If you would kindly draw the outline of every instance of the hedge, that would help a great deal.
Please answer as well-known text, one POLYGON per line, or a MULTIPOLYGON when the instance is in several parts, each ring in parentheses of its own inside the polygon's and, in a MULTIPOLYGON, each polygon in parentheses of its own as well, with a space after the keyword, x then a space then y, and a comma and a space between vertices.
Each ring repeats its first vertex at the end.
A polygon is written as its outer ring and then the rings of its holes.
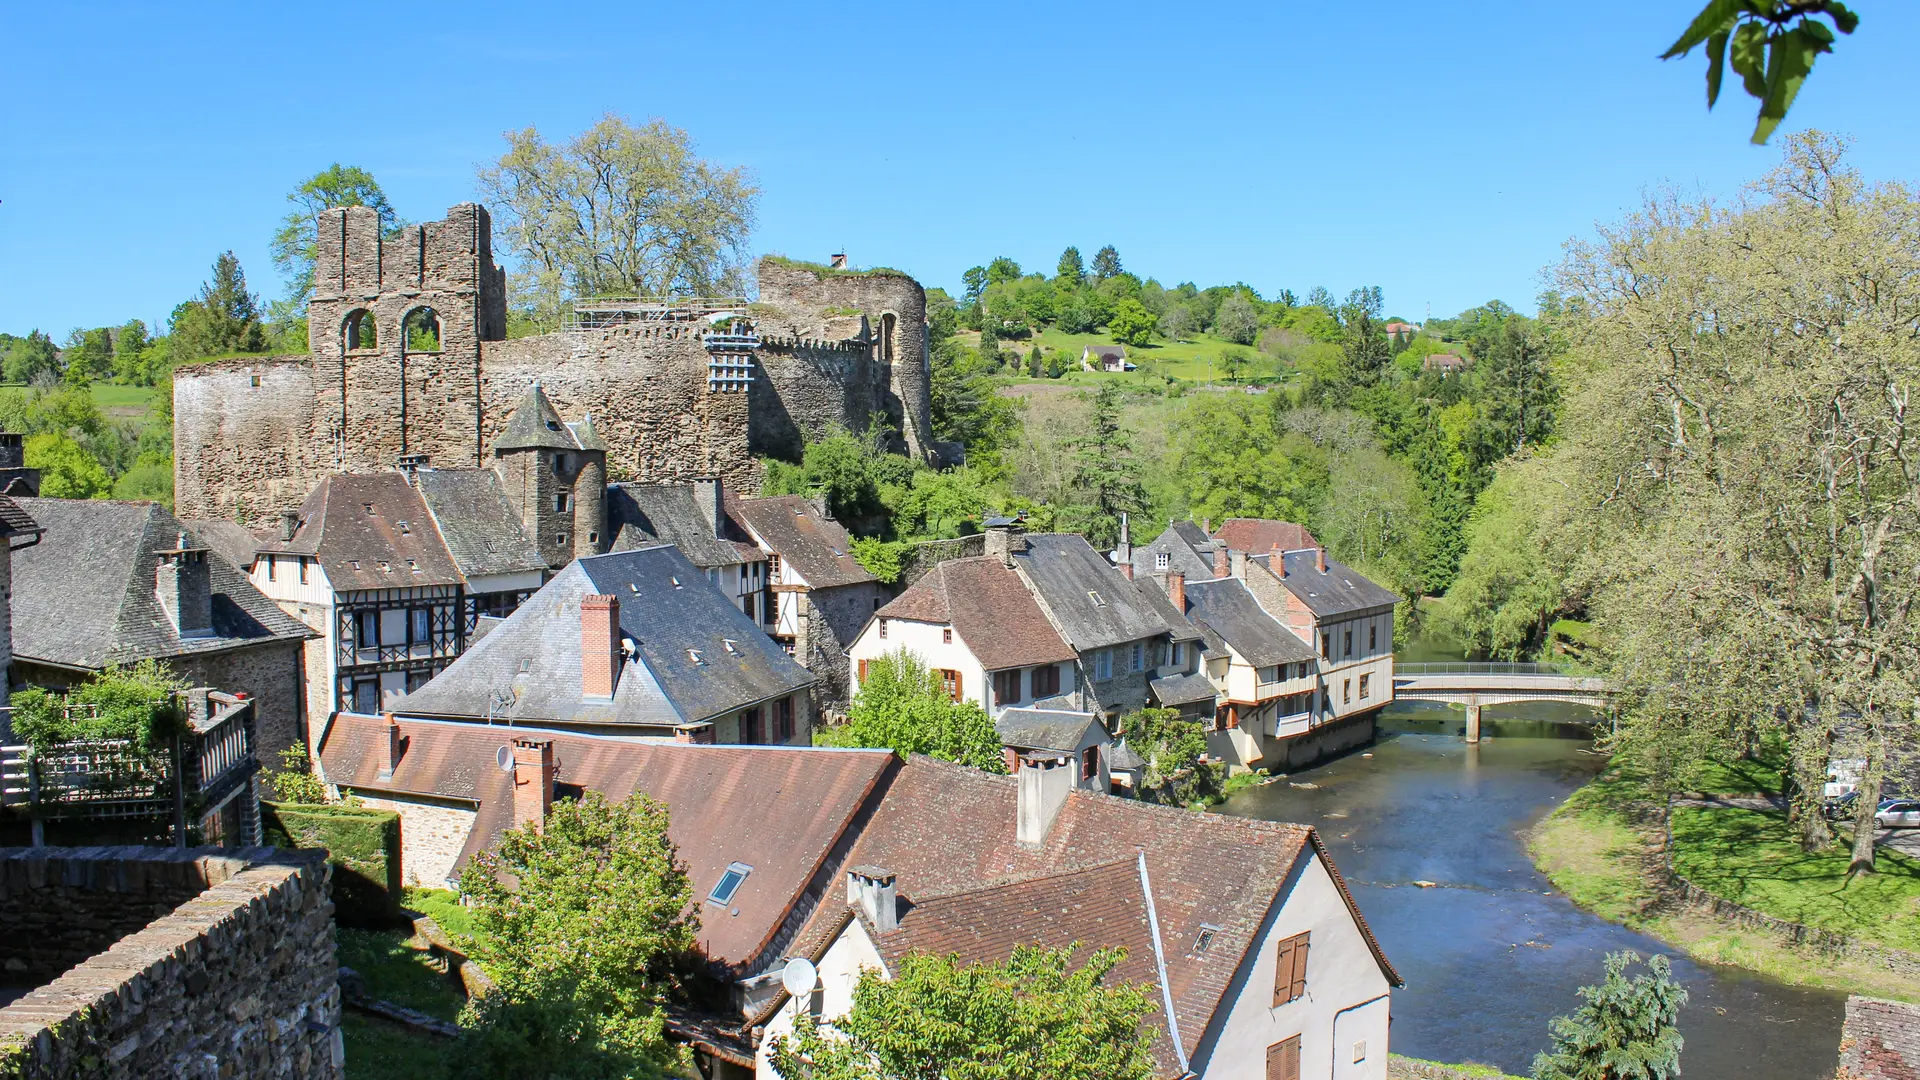
POLYGON ((326 848, 333 868, 332 887, 336 921, 352 926, 385 926, 401 920, 402 874, 400 817, 393 811, 337 805, 283 803, 262 800, 261 805, 266 841, 282 848, 326 848))

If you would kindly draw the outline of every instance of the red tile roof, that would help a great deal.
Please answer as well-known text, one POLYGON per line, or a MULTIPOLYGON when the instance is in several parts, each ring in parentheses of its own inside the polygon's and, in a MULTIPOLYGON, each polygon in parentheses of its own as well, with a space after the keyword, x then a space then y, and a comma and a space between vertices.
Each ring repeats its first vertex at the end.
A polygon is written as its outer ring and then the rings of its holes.
POLYGON ((995 557, 982 556, 943 561, 878 612, 876 616, 951 625, 984 668, 992 670, 1074 660, 1075 652, 1057 633, 1019 575, 995 557))
POLYGON ((1319 543, 1304 526, 1289 522, 1268 519, 1230 518, 1213 535, 1213 539, 1224 543, 1229 549, 1258 554, 1269 554, 1276 546, 1285 551, 1317 547, 1319 543))
POLYGON ((732 861, 754 867, 731 905, 739 914, 701 903, 701 940, 709 957, 742 968, 768 950, 826 859, 895 758, 887 751, 691 745, 633 741, 483 725, 402 719, 403 756, 390 779, 378 776, 386 755, 385 719, 342 712, 329 728, 319 755, 329 782, 362 791, 428 795, 477 802, 478 816, 458 863, 491 846, 512 822, 512 778, 495 765, 495 751, 512 737, 552 738, 559 767, 555 784, 561 796, 592 788, 617 801, 639 791, 669 806, 670 832, 697 896, 702 900, 732 861))

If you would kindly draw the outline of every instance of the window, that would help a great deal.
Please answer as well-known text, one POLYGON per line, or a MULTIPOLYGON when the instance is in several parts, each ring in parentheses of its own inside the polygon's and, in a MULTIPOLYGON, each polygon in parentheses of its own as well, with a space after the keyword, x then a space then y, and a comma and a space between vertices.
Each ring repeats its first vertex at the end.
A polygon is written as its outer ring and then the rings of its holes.
POLYGON ((1166 552, 1156 552, 1154 558, 1155 571, 1164 571, 1170 568, 1170 553, 1166 552))
POLYGON ((257 388, 261 386, 261 378, 258 374, 250 375, 250 387, 257 388))
POLYGON ((297 558, 300 583, 305 584, 309 582, 309 560, 304 555, 297 558))
POLYGON ((790 696, 775 702, 773 706, 773 737, 775 742, 784 743, 790 742, 794 736, 794 701, 790 696))
POLYGON ((564 547, 568 542, 569 537, 567 532, 560 532, 555 535, 555 541, 557 545, 564 547))
POLYGON ((1184 656, 1184 643, 1180 642, 1174 642, 1171 646, 1171 664, 1177 667, 1184 666, 1185 661, 1184 656))
POLYGON ((1144 658, 1144 647, 1142 642, 1136 642, 1131 645, 1130 670, 1136 672, 1142 670, 1144 658))
POLYGON ((1112 653, 1110 649, 1101 649, 1096 652, 1094 658, 1094 678, 1100 680, 1104 680, 1112 678, 1112 653))
POLYGON ((410 535, 410 526, 408 521, 403 519, 396 521, 396 528, 401 535, 410 535))
MULTIPOLYGON (((562 475, 568 470, 570 462, 567 454, 562 453, 556 455, 552 461, 552 471, 556 476, 562 475)), ((548 426, 557 429, 551 420, 548 426)))
POLYGON ((276 572, 277 558, 270 555, 265 558, 267 573, 267 579, 271 582, 276 580, 276 572))
POLYGON ((1279 681, 1279 673, 1280 669, 1277 667, 1264 667, 1257 669, 1257 681, 1262 684, 1275 682, 1279 681))
POLYGON ((1353 633, 1351 629, 1344 630, 1344 643, 1343 658, 1350 658, 1353 654, 1353 633))
POLYGON ((1294 1001, 1304 996, 1307 978, 1310 933, 1302 933, 1278 942, 1273 1000, 1275 1007, 1294 1001))
POLYGON ((725 907, 731 903, 739 888, 751 873, 753 868, 747 864, 736 862, 729 865, 706 898, 707 902, 716 906, 725 907))
POLYGON ((571 495, 567 492, 561 492, 554 495, 555 512, 564 513, 570 510, 571 506, 571 495))
POLYGON ((430 624, 430 610, 425 608, 415 608, 410 613, 410 644, 426 644, 431 641, 430 624))
POLYGON ((1105 606, 1105 601, 1097 591, 1089 591, 1088 594, 1094 606, 1099 607, 1105 606))
POLYGON ((993 677, 995 705, 1004 705, 1016 702, 1021 698, 1022 671, 1017 669, 995 672, 993 677))
POLYGON ((1052 664, 1032 669, 1032 695, 1036 699, 1060 693, 1060 669, 1052 664))
POLYGON ((881 640, 886 640, 888 636, 888 624, 889 620, 885 618, 878 619, 878 635, 881 640))
POLYGON ((767 573, 769 581, 777 581, 781 575, 782 565, 781 555, 770 553, 767 557, 767 573))
POLYGON ((1215 936, 1221 928, 1215 925, 1202 923, 1197 933, 1191 951, 1195 955, 1204 954, 1210 948, 1215 936))
POLYGON ((942 681, 943 687, 950 699, 957 702, 962 699, 962 680, 960 671, 949 669, 937 669, 937 673, 942 681))
POLYGON ((1352 1062, 1356 1064, 1364 1062, 1367 1057, 1367 1045, 1365 1040, 1355 1041, 1352 1050, 1352 1062))
POLYGON ((761 719, 758 707, 744 710, 740 715, 738 722, 738 742, 742 744, 758 744, 762 742, 761 719))
POLYGON ((1378 628, 1377 624, 1370 624, 1368 631, 1368 648, 1369 652, 1377 651, 1377 632, 1378 628))
POLYGON ((1367 700, 1370 696, 1370 675, 1362 673, 1359 677, 1359 696, 1362 701, 1367 700))
POLYGON ((942 628, 942 640, 943 644, 952 644, 953 638, 953 630, 949 627, 942 628))
POLYGON ((357 644, 359 648, 372 648, 380 644, 379 623, 380 625, 379 612, 371 610, 363 610, 358 613, 357 644))
POLYGON ((1081 755, 1082 775, 1082 780, 1097 780, 1099 773, 1099 750, 1096 746, 1084 748, 1081 755))
POLYGON ((1342 704, 1347 704, 1352 702, 1352 679, 1345 679, 1343 682, 1343 695, 1342 704))
POLYGON ((1322 659, 1330 659, 1330 634, 1322 633, 1320 643, 1320 654, 1322 659))
POLYGON ((1293 1036, 1283 1042, 1271 1045, 1267 1051, 1266 1080, 1300 1080, 1300 1036, 1293 1036))
POLYGON ((379 686, 377 680, 367 679, 354 681, 353 688, 354 711, 364 714, 374 714, 379 712, 379 686))

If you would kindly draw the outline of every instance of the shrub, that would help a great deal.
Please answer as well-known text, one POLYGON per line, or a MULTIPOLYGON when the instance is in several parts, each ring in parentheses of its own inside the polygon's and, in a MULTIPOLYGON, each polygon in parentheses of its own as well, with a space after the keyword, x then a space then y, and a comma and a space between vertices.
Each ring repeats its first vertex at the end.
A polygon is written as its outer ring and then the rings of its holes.
POLYGON ((126 740, 149 749, 160 749, 185 728, 185 715, 176 696, 187 684, 158 661, 147 660, 128 668, 111 667, 63 696, 33 686, 12 695, 14 734, 38 751, 65 743, 99 740, 126 740))
POLYGON ((402 865, 399 815, 393 811, 342 805, 317 805, 261 801, 264 830, 269 843, 286 848, 324 848, 334 869, 332 879, 336 921, 349 926, 386 926, 399 921, 402 892, 402 865))

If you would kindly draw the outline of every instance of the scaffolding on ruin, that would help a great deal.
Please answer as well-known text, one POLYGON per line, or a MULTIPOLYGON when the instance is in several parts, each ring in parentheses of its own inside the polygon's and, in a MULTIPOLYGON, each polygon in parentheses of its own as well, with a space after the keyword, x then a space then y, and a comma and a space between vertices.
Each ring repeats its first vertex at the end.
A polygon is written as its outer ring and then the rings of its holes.
POLYGON ((562 327, 568 330, 597 329, 633 323, 695 320, 730 312, 745 315, 750 302, 744 297, 633 297, 599 297, 575 300, 571 311, 563 316, 562 327))

